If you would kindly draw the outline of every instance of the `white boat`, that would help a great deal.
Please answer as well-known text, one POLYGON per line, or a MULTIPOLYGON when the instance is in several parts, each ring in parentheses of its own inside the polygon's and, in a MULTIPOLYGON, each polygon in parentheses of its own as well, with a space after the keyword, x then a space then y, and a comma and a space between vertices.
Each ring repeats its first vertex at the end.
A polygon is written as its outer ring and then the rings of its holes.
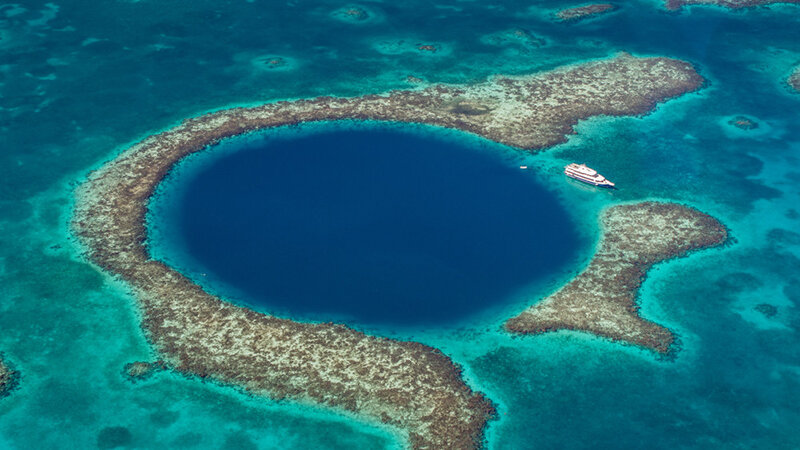
POLYGON ((591 185, 605 187, 613 187, 616 185, 607 179, 596 171, 583 164, 571 163, 565 167, 564 173, 569 177, 591 185))

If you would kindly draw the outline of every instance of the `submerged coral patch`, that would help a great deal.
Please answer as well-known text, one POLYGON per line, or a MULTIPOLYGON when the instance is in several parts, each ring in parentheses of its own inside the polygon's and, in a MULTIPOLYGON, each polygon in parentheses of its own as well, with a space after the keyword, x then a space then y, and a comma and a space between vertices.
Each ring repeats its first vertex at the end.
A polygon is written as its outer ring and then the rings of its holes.
POLYGON ((800 66, 798 66, 793 72, 790 76, 787 81, 790 86, 795 90, 799 92, 800 92, 800 66))
POLYGON ((598 3, 559 10, 556 14, 556 16, 559 20, 566 21, 575 21, 583 19, 612 11, 616 9, 615 5, 608 3, 598 3))
POLYGON ((10 368, 1 358, 0 360, 0 398, 6 396, 16 386, 18 378, 18 373, 10 368))
POLYGON ((421 84, 425 82, 425 80, 421 78, 417 77, 413 75, 408 75, 405 80, 407 83, 412 84, 421 84))
POLYGON ((666 8, 670 10, 676 10, 688 5, 711 5, 734 9, 748 8, 753 7, 772 4, 800 4, 800 0, 665 0, 666 8))
POLYGON ((760 303, 753 308, 762 314, 767 318, 772 318, 776 316, 778 312, 777 307, 773 305, 765 303, 760 303))
POLYGON ((777 130, 767 122, 749 115, 740 114, 732 116, 724 116, 720 118, 718 123, 726 136, 731 139, 754 139, 758 140, 775 139, 780 135, 780 130, 777 130))
POLYGON ((157 371, 166 369, 166 364, 162 361, 151 362, 139 361, 135 361, 124 365, 123 374, 131 381, 137 381, 146 379, 153 375, 157 371))
POLYGON ((346 5, 331 12, 330 15, 335 19, 347 23, 358 24, 375 23, 381 21, 383 18, 379 12, 363 5, 353 4, 346 5))
POLYGON ((274 55, 265 55, 263 56, 258 56, 252 60, 252 65, 259 70, 274 71, 288 71, 296 68, 297 62, 292 58, 274 55))
POLYGON ((733 118, 728 121, 728 124, 737 128, 744 130, 752 130, 758 128, 759 126, 758 122, 748 117, 739 115, 733 118))
POLYGON ((441 57, 450 55, 452 51, 451 47, 445 43, 420 40, 408 38, 409 39, 393 39, 379 40, 373 43, 372 47, 378 52, 385 55, 399 55, 409 53, 413 54, 434 55, 441 57))

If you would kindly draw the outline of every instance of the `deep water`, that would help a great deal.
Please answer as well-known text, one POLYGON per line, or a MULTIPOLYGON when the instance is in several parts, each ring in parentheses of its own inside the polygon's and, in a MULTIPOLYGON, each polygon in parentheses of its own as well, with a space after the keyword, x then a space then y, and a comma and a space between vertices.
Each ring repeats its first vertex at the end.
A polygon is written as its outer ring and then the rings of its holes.
POLYGON ((166 192, 152 209, 150 226, 159 231, 152 250, 174 266, 188 269, 193 279, 228 297, 240 292, 254 306, 290 317, 402 326, 456 322, 491 306, 510 301, 523 288, 557 273, 578 254, 579 236, 564 204, 537 179, 533 170, 523 170, 503 156, 503 147, 483 148, 464 139, 453 140, 454 133, 431 129, 413 132, 394 126, 325 130, 316 125, 295 137, 233 139, 186 160, 160 190, 166 192))
POLYGON ((580 124, 568 143, 534 155, 501 149, 509 168, 526 163, 569 210, 583 241, 576 258, 548 277, 509 295, 504 305, 480 307, 462 321, 392 328, 364 323, 368 332, 435 345, 464 367, 466 381, 498 403, 500 418, 488 427, 488 448, 655 448, 799 448, 800 426, 800 232, 800 95, 789 91, 784 79, 800 61, 800 7, 786 5, 733 11, 697 6, 675 13, 663 11, 658 0, 620 2, 617 12, 568 25, 551 20, 556 8, 576 5, 568 1, 440 2, 363 2, 369 20, 341 20, 345 2, 311 0, 301 2, 186 0, 170 2, 141 1, 29 0, 0 7, 0 352, 21 374, 19 389, 0 401, 0 448, 295 448, 397 448, 403 443, 393 431, 320 409, 251 397, 235 390, 165 371, 133 384, 120 373, 126 362, 156 358, 139 328, 135 301, 125 288, 86 262, 68 229, 73 188, 90 171, 138 139, 205 111, 229 106, 320 95, 356 95, 410 87, 409 74, 431 82, 472 82, 496 73, 525 73, 628 51, 638 55, 663 55, 692 61, 709 83, 700 91, 666 103, 645 118, 596 118, 580 124), (656 266, 644 283, 640 299, 642 315, 676 330, 682 347, 673 360, 662 361, 647 352, 572 332, 514 339, 501 331, 501 321, 547 294, 585 265, 597 232, 596 214, 605 205, 651 198, 686 202, 716 216, 731 229, 731 244, 656 266), (601 191, 565 182, 560 169, 569 161, 586 162, 616 182, 618 191, 601 191), (727 123, 740 114, 754 119, 760 127, 745 132, 727 123), (417 51, 419 45, 437 45, 437 52, 417 51))

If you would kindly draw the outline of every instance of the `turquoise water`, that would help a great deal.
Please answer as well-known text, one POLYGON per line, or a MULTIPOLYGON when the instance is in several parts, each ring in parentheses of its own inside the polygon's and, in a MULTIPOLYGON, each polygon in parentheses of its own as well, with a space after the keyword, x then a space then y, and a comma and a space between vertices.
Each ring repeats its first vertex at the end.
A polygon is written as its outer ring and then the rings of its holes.
POLYGON ((433 128, 374 125, 369 127, 310 125, 294 131, 294 138, 267 133, 261 138, 234 139, 185 161, 160 188, 164 194, 150 207, 151 251, 207 287, 230 299, 241 293, 246 304, 283 316, 321 321, 408 326, 454 323, 501 304, 529 285, 555 275, 576 258, 581 241, 565 205, 537 179, 535 172, 523 170, 503 156, 507 150, 498 144, 487 148, 433 128))
POLYGON ((123 288, 84 262, 67 228, 73 187, 86 173, 137 139, 207 110, 233 105, 327 94, 350 95, 405 87, 408 74, 431 81, 471 82, 499 72, 520 73, 626 52, 683 58, 695 63, 709 82, 704 90, 668 103, 644 118, 595 119, 582 123, 567 143, 538 155, 509 154, 509 163, 531 165, 574 210, 574 220, 589 241, 597 237, 595 215, 604 204, 658 197, 692 204, 724 221, 735 239, 732 245, 657 266, 642 287, 642 314, 677 331, 682 347, 674 361, 661 361, 646 352, 571 332, 530 338, 512 338, 499 331, 502 318, 517 312, 578 271, 590 252, 588 247, 570 267, 534 285, 507 304, 458 325, 365 329, 436 345, 464 367, 467 381, 499 403, 500 419, 488 427, 489 448, 797 448, 800 444, 800 356, 799 351, 800 193, 796 183, 800 150, 800 95, 790 92, 783 81, 800 59, 800 9, 787 5, 733 12, 698 6, 679 13, 662 12, 654 0, 627 2, 610 15, 572 24, 553 23, 550 13, 567 2, 367 2, 372 19, 357 23, 338 20, 338 2, 103 1, 32 1, 0 7, 0 350, 22 374, 20 389, 0 402, 0 446, 8 448, 180 447, 187 448, 375 448, 400 446, 393 432, 329 412, 251 398, 235 390, 163 372, 133 385, 120 375, 124 363, 153 357, 138 327, 134 300, 123 288), (573 159, 595 165, 621 188, 612 193, 565 184, 559 169, 573 159), (515 28, 525 29, 545 42, 484 38, 515 28), (739 114, 754 118, 760 127, 747 133, 726 123, 739 114), (416 43, 438 45, 437 53, 413 51, 416 43), (760 304, 773 305, 776 313, 770 316, 755 309, 760 304), (281 57, 279 68, 263 63, 281 57))

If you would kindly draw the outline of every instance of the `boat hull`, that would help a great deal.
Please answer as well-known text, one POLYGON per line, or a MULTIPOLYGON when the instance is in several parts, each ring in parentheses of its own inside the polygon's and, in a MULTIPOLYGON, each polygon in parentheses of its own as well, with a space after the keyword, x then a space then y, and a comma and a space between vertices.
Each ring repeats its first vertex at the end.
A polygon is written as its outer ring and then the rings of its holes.
POLYGON ((614 188, 614 184, 606 180, 599 182, 576 175, 566 172, 564 174, 571 178, 584 183, 599 187, 614 188))

